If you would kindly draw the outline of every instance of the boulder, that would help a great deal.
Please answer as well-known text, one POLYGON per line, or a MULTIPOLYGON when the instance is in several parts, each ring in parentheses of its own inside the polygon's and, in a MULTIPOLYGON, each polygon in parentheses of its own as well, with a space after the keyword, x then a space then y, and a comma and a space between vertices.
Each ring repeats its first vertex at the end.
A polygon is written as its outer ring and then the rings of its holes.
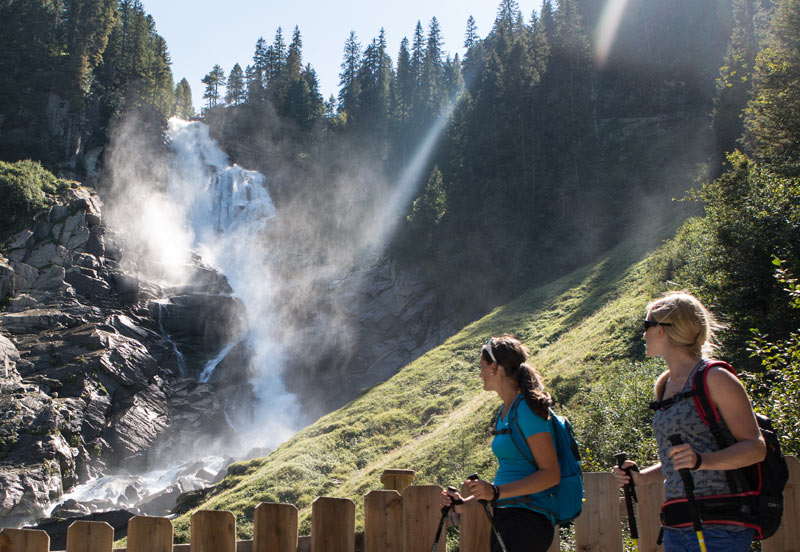
POLYGON ((0 301, 10 295, 15 291, 14 284, 14 279, 15 271, 5 258, 0 255, 0 301))

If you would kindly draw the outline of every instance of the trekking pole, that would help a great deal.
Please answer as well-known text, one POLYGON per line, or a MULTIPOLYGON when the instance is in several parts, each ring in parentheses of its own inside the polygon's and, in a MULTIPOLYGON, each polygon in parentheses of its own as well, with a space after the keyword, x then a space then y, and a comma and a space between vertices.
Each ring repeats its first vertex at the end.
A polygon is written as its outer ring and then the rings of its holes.
MULTIPOLYGON (((687 498, 689 510, 693 520, 693 527, 697 535, 699 547, 701 552, 707 552, 704 540, 700 515, 694 496, 694 485, 692 477, 688 468, 678 469, 684 486, 687 498)), ((684 443, 684 442, 679 434, 673 434, 668 437, 670 442, 673 446, 677 446, 684 443)))
MULTIPOLYGON (((495 523, 494 517, 491 512, 487 501, 479 499, 478 502, 481 503, 489 521, 492 529, 499 544, 502 551, 504 552, 508 552, 504 542, 495 523)), ((468 480, 476 481, 481 479, 476 472, 468 476, 468 480)))
MULTIPOLYGON (((451 497, 452 502, 449 506, 442 507, 441 511, 442 515, 439 522, 436 534, 431 551, 431 552, 435 552, 443 529, 445 520, 449 512, 450 508, 454 507, 455 505, 463 503, 463 500, 459 500, 454 497, 451 497)), ((451 486, 448 486, 447 490, 454 493, 458 490, 451 486)))
POLYGON ((639 551, 638 538, 638 530, 633 503, 634 500, 638 501, 635 490, 635 486, 631 472, 633 468, 624 469, 623 465, 627 458, 627 453, 623 452, 619 452, 613 456, 617 462, 619 468, 624 470, 630 478, 630 482, 623 486, 626 506, 628 517, 630 533, 634 549, 637 552, 639 551))

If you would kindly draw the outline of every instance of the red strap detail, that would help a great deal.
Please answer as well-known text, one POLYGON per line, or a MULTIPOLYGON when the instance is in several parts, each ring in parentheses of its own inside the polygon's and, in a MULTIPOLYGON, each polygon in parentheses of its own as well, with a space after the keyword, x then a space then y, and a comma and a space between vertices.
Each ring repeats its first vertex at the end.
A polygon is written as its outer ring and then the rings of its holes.
POLYGON ((692 389, 697 392, 694 398, 695 406, 703 422, 707 425, 711 425, 710 420, 714 420, 715 423, 719 423, 720 419, 719 412, 710 397, 707 381, 708 373, 712 367, 718 366, 727 370, 736 377, 736 371, 728 362, 716 360, 708 363, 700 369, 700 374, 696 374, 692 382, 692 389), (712 412, 706 412, 703 406, 703 403, 700 397, 700 392, 707 398, 707 402, 712 412), (702 376, 701 389, 698 389, 698 375, 702 376))

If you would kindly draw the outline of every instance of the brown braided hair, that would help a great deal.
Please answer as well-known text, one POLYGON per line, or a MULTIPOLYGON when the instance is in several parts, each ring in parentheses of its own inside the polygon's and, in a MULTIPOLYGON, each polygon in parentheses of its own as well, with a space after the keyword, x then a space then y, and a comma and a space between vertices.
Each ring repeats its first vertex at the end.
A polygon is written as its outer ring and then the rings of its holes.
POLYGON ((482 358, 488 363, 495 361, 504 368, 506 376, 516 381, 528 405, 534 413, 547 421, 550 416, 549 408, 553 403, 551 395, 545 391, 541 375, 532 367, 525 362, 529 356, 529 350, 517 339, 510 335, 506 334, 502 336, 491 338, 482 350, 482 358), (486 351, 488 347, 492 347, 490 351, 486 351))

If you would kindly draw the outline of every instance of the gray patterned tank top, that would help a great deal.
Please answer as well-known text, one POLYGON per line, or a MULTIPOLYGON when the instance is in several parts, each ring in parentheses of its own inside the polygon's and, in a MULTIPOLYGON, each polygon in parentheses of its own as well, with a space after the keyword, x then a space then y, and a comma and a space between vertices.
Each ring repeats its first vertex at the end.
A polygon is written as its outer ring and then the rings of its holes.
MULTIPOLYGON (((685 398, 655 412, 653 423, 663 474, 665 478, 665 496, 667 500, 685 497, 684 487, 680 476, 673 466, 671 459, 667 456, 667 452, 672 446, 668 438, 672 434, 680 434, 684 442, 690 444, 694 450, 702 454, 719 449, 709 427, 705 425, 696 409, 693 398, 685 398)), ((725 472, 718 470, 698 470, 692 472, 695 488, 694 493, 696 497, 723 494, 730 492, 725 472)), ((696 371, 708 361, 703 359, 692 371, 681 392, 691 391, 692 381, 696 371)), ((720 427, 728 442, 733 442, 733 437, 725 422, 721 419, 720 427)))

